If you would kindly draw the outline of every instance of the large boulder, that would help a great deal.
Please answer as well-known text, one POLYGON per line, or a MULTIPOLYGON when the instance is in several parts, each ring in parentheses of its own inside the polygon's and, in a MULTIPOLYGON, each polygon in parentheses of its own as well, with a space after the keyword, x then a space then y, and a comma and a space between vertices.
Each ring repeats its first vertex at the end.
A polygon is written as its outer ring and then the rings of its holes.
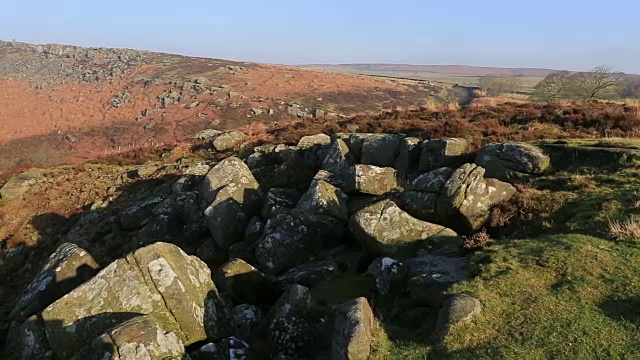
POLYGON ((347 196, 339 189, 323 180, 313 180, 308 190, 300 199, 296 208, 301 211, 313 214, 331 216, 340 220, 346 221, 348 216, 347 201, 347 196))
POLYGON ((181 249, 174 245, 165 243, 155 243, 114 262, 105 268, 90 280, 47 307, 42 313, 42 318, 49 343, 54 352, 61 358, 69 358, 80 348, 87 345, 94 339, 115 326, 140 315, 150 315, 162 329, 174 333, 186 345, 211 337, 223 337, 228 331, 230 322, 228 309, 219 296, 216 288, 211 279, 208 266, 195 257, 186 255, 181 249))
POLYGON ((399 152, 400 144, 400 136, 391 134, 372 134, 367 138, 365 139, 362 148, 362 154, 361 163, 364 164, 382 167, 392 167, 394 164, 399 152))
POLYGON ((266 193, 262 207, 261 214, 263 218, 267 219, 276 214, 283 213, 288 213, 291 209, 295 208, 301 197, 300 193, 297 190, 288 188, 272 188, 266 193))
POLYGON ((126 208, 120 213, 119 220, 121 225, 124 229, 131 230, 139 229, 143 227, 146 220, 152 217, 152 212, 155 207, 164 200, 164 196, 153 196, 134 204, 126 208))
POLYGON ((63 243, 53 253, 20 297, 10 314, 10 318, 14 321, 21 323, 31 316, 41 311, 49 305, 89 279, 98 271, 99 266, 88 252, 71 243, 63 243))
POLYGON ((474 164, 466 164, 457 169, 447 168, 440 168, 421 175, 411 181, 407 186, 407 190, 401 194, 403 208, 412 215, 422 220, 447 224, 458 231, 469 232, 481 228, 489 217, 491 207, 500 201, 507 200, 515 194, 516 190, 511 184, 494 179, 484 179, 485 170, 481 167, 474 164))
POLYGON ((397 179, 396 170, 390 167, 379 167, 371 165, 357 164, 353 168, 345 185, 345 190, 349 192, 357 192, 375 195, 382 195, 394 189, 398 186, 397 179))
POLYGON ((317 172, 317 159, 313 153, 309 152, 300 152, 293 149, 285 149, 277 154, 282 163, 277 165, 262 178, 261 182, 261 188, 266 190, 274 187, 287 188, 306 187, 317 172))
POLYGON ((473 161, 473 156, 470 154, 468 141, 463 138, 441 138, 437 139, 425 140, 421 145, 421 153, 419 165, 419 170, 423 172, 431 171, 443 167, 457 167, 469 161, 473 161))
POLYGON ((335 321, 334 329, 331 346, 332 354, 331 358, 337 360, 365 360, 369 358, 373 336, 374 316, 371 308, 366 298, 361 297, 344 303, 338 306, 335 321))
POLYGON ((9 359, 20 360, 56 360, 58 359, 51 349, 45 329, 44 323, 40 315, 34 315, 18 326, 11 328, 7 337, 5 346, 6 354, 0 353, 0 357, 7 354, 9 359))
POLYGON ((383 200, 354 213, 349 222, 349 227, 355 237, 376 254, 398 258, 408 258, 415 254, 419 249, 444 243, 460 243, 460 237, 452 230, 443 226, 434 224, 417 219, 402 210, 392 200, 383 200))
POLYGON ((322 169, 327 171, 342 180, 346 179, 350 174, 352 166, 355 164, 354 157, 346 143, 342 139, 336 138, 332 140, 326 156, 323 161, 322 165, 322 169))
POLYGON ((438 217, 455 226, 461 231, 472 231, 480 228, 488 219, 491 207, 500 201, 507 200, 516 193, 516 189, 510 184, 494 179, 484 179, 485 169, 474 164, 466 164, 453 172, 445 184, 438 199, 438 217))
POLYGON ((239 158, 231 157, 222 161, 209 171, 201 188, 202 197, 208 206, 204 212, 212 235, 217 244, 223 249, 227 249, 233 244, 243 240, 245 230, 251 218, 259 211, 260 203, 260 196, 259 185, 246 165, 239 158))
POLYGON ((151 316, 140 316, 131 319, 110 329, 98 337, 87 346, 80 350, 71 360, 99 359, 110 360, 126 360, 145 359, 152 360, 177 359, 185 359, 185 349, 183 343, 175 333, 166 331, 151 316))
POLYGON ((291 269, 280 276, 277 280, 282 284, 290 285, 293 284, 299 284, 305 286, 312 286, 316 284, 327 280, 339 271, 338 264, 333 260, 330 259, 317 262, 312 262, 303 264, 291 269))
POLYGON ((297 145, 298 147, 303 149, 307 148, 311 148, 319 146, 327 146, 331 144, 331 137, 325 134, 318 134, 314 135, 308 136, 303 136, 299 141, 297 145))
POLYGON ((343 224, 335 218, 328 216, 309 214, 295 210, 288 214, 280 214, 268 220, 262 236, 257 242, 255 250, 255 257, 258 267, 267 273, 278 274, 310 259, 318 250, 338 244, 342 239, 344 232, 343 224))
POLYGON ((550 162, 550 158, 539 148, 533 145, 525 143, 505 143, 501 144, 488 144, 481 148, 476 158, 476 164, 485 168, 487 177, 494 178, 512 183, 524 182, 535 176, 541 175, 548 169, 550 162))
POLYGON ((238 131, 232 131, 232 132, 221 134, 217 136, 213 142, 214 148, 218 151, 223 151, 231 149, 241 142, 247 136, 243 133, 238 131))

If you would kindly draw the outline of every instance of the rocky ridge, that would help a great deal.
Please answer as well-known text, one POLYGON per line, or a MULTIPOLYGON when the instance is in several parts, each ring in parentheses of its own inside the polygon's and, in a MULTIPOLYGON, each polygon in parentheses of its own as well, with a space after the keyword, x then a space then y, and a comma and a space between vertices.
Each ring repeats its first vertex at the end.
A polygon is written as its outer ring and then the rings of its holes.
MULTIPOLYGON (((214 163, 187 165, 165 192, 148 196, 111 214, 98 206, 82 215, 13 307, 6 350, 13 359, 149 358, 236 359, 272 358, 289 359, 328 357, 335 359, 368 359, 375 340, 377 307, 402 296, 439 314, 434 334, 442 334, 458 322, 471 320, 482 308, 478 301, 464 294, 448 296, 447 287, 467 278, 467 261, 462 248, 462 236, 481 229, 492 206, 513 196, 523 176, 534 177, 548 170, 550 159, 543 151, 529 144, 513 143, 499 145, 517 154, 508 163, 518 176, 493 172, 503 180, 490 177, 487 168, 503 168, 504 155, 488 144, 475 155, 463 146, 465 139, 448 138, 421 141, 398 135, 376 134, 338 134, 303 137, 296 146, 264 145, 214 163), (360 293, 344 290, 351 298, 330 301, 314 290, 345 274, 371 280, 372 287, 360 293), (100 265, 90 254, 103 254, 104 242, 126 239, 123 257, 100 265)), ((136 170, 136 176, 150 176, 161 169, 147 166, 136 170)), ((13 193, 12 202, 20 199, 21 193, 13 193)))

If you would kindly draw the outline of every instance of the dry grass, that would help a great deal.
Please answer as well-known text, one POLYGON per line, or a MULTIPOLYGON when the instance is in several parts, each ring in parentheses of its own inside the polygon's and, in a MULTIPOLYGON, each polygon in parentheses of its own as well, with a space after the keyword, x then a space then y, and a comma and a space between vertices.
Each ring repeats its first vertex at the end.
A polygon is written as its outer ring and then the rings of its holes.
POLYGON ((487 232, 486 229, 482 229, 481 231, 470 236, 463 236, 464 241, 462 247, 468 250, 473 250, 480 249, 486 246, 493 241, 487 232))
POLYGON ((631 203, 632 207, 636 209, 640 209, 640 190, 636 190, 631 193, 631 203))
POLYGON ((640 241, 640 216, 632 216, 627 219, 623 221, 611 220, 609 222, 609 232, 612 237, 619 241, 640 241))

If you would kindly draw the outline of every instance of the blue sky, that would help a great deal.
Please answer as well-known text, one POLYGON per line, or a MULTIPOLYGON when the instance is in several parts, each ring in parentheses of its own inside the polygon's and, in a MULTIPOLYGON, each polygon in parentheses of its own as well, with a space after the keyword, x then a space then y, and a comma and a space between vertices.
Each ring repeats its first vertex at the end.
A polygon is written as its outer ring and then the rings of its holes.
POLYGON ((322 63, 372 63, 455 64, 512 67, 542 67, 581 70, 604 64, 620 71, 640 73, 640 27, 637 23, 640 12, 640 1, 602 1, 548 0, 526 1, 471 0, 467 1, 403 0, 387 1, 341 0, 309 1, 261 0, 158 1, 136 0, 83 1, 69 0, 4 0, 0 10, 0 39, 39 43, 60 43, 89 46, 124 47, 229 59, 287 64, 322 63))

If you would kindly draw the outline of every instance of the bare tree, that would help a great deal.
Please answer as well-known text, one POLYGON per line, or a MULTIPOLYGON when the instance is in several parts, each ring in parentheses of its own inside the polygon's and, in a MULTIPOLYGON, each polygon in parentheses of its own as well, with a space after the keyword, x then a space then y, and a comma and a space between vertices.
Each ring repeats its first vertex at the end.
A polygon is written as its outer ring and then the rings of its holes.
POLYGON ((536 85, 532 94, 533 100, 544 102, 556 101, 561 99, 570 97, 572 89, 575 85, 575 81, 570 77, 571 73, 567 71, 559 71, 550 74, 542 80, 536 85))
POLYGON ((612 68, 602 65, 594 68, 589 71, 577 74, 576 81, 576 85, 577 95, 584 100, 588 100, 609 98, 613 96, 613 90, 619 87, 624 76, 624 73, 618 72, 613 72, 612 68))

